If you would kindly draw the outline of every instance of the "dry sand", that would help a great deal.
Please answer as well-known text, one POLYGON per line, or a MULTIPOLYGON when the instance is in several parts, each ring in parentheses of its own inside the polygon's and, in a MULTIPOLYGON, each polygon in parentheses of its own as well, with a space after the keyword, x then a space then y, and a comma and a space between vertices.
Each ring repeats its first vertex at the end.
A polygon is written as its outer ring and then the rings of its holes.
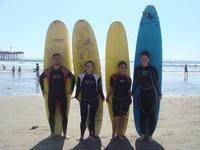
POLYGON ((123 141, 115 141, 114 143, 110 143, 111 125, 106 104, 104 108, 104 118, 100 138, 96 142, 92 142, 88 139, 80 143, 76 141, 80 133, 79 128, 80 120, 79 105, 76 100, 72 100, 69 119, 68 130, 69 140, 64 140, 60 138, 48 138, 50 132, 46 116, 43 98, 37 95, 35 96, 24 96, 4 97, 0 97, 0 150, 26 150, 30 149, 35 150, 58 150, 63 149, 67 150, 71 149, 78 150, 85 150, 92 149, 90 150, 100 149, 127 150, 131 149, 144 150, 199 150, 200 148, 200 97, 172 96, 163 97, 161 104, 161 108, 160 117, 157 128, 154 134, 155 142, 149 144, 138 142, 136 142, 137 134, 134 126, 132 109, 131 107, 130 119, 126 135, 128 139, 123 141), (37 128, 31 131, 32 126, 40 126, 37 128))

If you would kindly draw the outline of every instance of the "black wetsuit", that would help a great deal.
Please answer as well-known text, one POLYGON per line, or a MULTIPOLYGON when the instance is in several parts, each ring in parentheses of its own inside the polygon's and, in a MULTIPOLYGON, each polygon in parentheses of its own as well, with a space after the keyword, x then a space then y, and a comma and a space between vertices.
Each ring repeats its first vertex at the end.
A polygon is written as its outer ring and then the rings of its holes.
POLYGON ((113 117, 122 115, 124 116, 126 115, 129 109, 129 107, 131 103, 131 94, 130 96, 131 81, 130 77, 118 74, 115 74, 111 76, 110 81, 110 86, 113 90, 113 99, 112 103, 113 109, 113 117))
POLYGON ((135 94, 135 90, 138 85, 140 89, 139 104, 140 116, 141 134, 145 134, 146 127, 147 121, 147 116, 149 116, 149 127, 150 125, 149 131, 149 135, 152 135, 155 129, 156 122, 155 117, 155 109, 158 99, 159 96, 161 96, 161 93, 158 82, 158 77, 157 72, 155 68, 151 66, 147 66, 149 67, 137 67, 134 72, 134 76, 133 89, 132 88, 133 95, 135 94))
POLYGON ((42 91, 44 91, 44 78, 47 78, 49 86, 48 97, 49 118, 49 122, 51 131, 51 133, 54 133, 55 121, 55 117, 56 101, 57 99, 60 103, 61 108, 62 120, 63 132, 66 133, 68 121, 67 114, 67 100, 65 87, 66 87, 67 78, 71 78, 72 81, 71 92, 73 91, 75 83, 74 75, 68 70, 64 68, 61 67, 60 69, 56 69, 50 68, 45 70, 40 76, 40 83, 42 91))
POLYGON ((80 93, 81 93, 80 105, 81 115, 81 122, 80 126, 81 132, 81 136, 85 136, 84 135, 86 129, 87 119, 89 119, 89 132, 90 136, 95 136, 95 117, 99 103, 99 95, 104 101, 104 95, 103 95, 101 79, 98 75, 94 74, 91 74, 81 73, 78 78, 76 93, 75 97, 78 98, 80 93))

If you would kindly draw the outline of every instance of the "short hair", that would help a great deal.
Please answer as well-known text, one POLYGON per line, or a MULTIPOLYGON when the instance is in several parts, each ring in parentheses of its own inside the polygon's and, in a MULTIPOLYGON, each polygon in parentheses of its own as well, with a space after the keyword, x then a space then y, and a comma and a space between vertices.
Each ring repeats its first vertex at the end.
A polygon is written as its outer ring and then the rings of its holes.
POLYGON ((124 61, 120 61, 118 64, 118 69, 121 65, 125 65, 127 68, 127 63, 124 61))
POLYGON ((94 66, 94 62, 91 60, 87 60, 89 61, 86 61, 84 65, 86 66, 88 64, 92 64, 92 66, 94 66))
POLYGON ((52 56, 52 58, 55 56, 62 56, 58 53, 54 53, 52 56))
POLYGON ((147 50, 143 50, 140 55, 140 57, 144 56, 148 56, 146 57, 150 58, 150 55, 148 51, 147 50))

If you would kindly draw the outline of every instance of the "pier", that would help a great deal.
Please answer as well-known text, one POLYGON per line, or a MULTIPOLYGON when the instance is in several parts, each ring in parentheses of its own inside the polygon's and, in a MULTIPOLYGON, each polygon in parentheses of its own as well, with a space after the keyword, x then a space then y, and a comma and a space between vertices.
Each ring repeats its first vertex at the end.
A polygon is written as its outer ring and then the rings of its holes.
POLYGON ((0 61, 20 61, 24 60, 24 52, 20 51, 0 51, 0 61))

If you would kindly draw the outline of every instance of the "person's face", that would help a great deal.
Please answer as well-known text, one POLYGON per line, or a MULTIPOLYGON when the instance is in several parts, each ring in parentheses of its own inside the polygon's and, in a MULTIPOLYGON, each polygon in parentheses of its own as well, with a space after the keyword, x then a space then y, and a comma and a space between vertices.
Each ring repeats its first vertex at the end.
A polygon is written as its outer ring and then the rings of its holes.
POLYGON ((88 73, 92 73, 93 71, 93 64, 89 63, 88 62, 85 66, 85 71, 88 73))
POLYGON ((61 62, 61 57, 59 55, 55 55, 54 57, 53 55, 52 61, 52 65, 55 66, 60 66, 61 62))
POLYGON ((142 55, 141 58, 141 63, 143 67, 147 67, 149 64, 149 57, 145 55, 142 55))
POLYGON ((118 69, 119 73, 122 74, 126 74, 127 68, 128 67, 124 64, 123 64, 119 66, 118 69))

